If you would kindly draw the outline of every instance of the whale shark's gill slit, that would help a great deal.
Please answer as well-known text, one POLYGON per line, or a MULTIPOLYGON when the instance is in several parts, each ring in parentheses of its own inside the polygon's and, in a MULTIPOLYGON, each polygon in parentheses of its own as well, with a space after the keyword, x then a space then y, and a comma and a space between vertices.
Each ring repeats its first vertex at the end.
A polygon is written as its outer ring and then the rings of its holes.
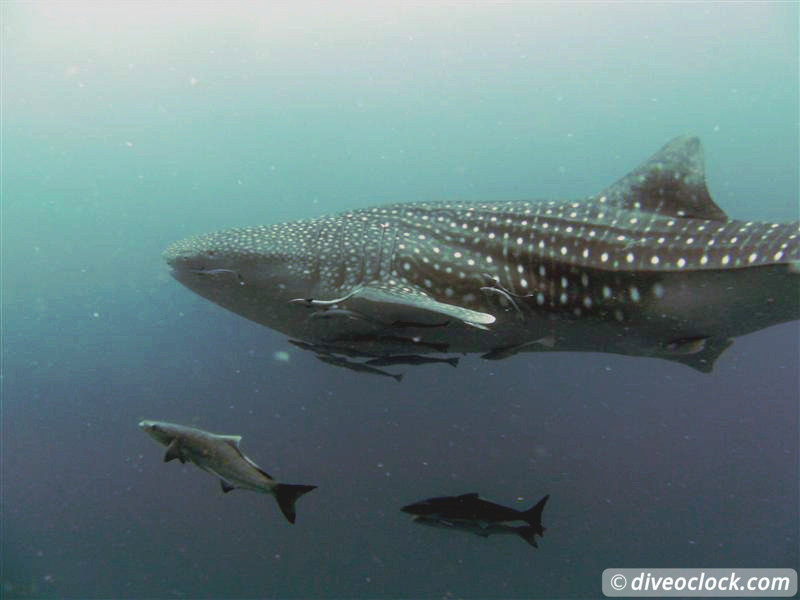
POLYGON ((382 271, 383 258, 384 240, 386 229, 381 222, 381 232, 379 244, 379 248, 377 264, 377 271, 376 278, 381 278, 383 274, 382 271))
POLYGON ((366 280, 367 260, 369 236, 369 222, 365 219, 362 223, 362 240, 361 263, 361 269, 357 282, 362 283, 366 280))
MULTIPOLYGON (((320 219, 317 225, 316 234, 313 239, 313 243, 309 247, 309 251, 313 253, 314 257, 314 271, 311 275, 310 273, 309 282, 320 282, 321 270, 321 253, 322 249, 320 246, 320 241, 324 227, 324 220, 320 219)), ((313 288, 308 291, 313 291, 313 288)))
POLYGON ((332 242, 332 248, 338 241, 338 257, 330 257, 338 264, 338 268, 331 273, 331 281, 333 286, 337 289, 342 288, 346 280, 346 275, 348 264, 348 258, 345 249, 345 245, 346 231, 348 223, 347 219, 338 219, 336 225, 337 229, 334 235, 338 239, 332 242))
POLYGON ((507 306, 510 305, 514 309, 519 320, 524 320, 524 316, 520 308, 512 298, 510 293, 501 288, 498 283, 498 287, 492 286, 485 286, 480 288, 480 291, 487 295, 493 294, 500 297, 502 305, 502 301, 506 302, 505 306, 501 306, 504 310, 508 310, 507 306))
POLYGON ((391 241, 391 249, 389 258, 388 263, 387 271, 391 271, 393 269, 398 257, 398 240, 400 233, 399 228, 394 228, 391 241))

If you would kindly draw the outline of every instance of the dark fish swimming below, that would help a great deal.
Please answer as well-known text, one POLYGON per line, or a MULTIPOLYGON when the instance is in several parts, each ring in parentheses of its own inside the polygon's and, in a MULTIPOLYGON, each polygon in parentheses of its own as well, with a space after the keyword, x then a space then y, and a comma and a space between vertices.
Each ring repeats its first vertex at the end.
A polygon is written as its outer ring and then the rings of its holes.
POLYGON ((435 497, 405 506, 401 510, 412 515, 415 523, 445 529, 464 531, 484 537, 496 534, 517 534, 534 547, 538 547, 535 536, 543 536, 545 529, 542 525, 542 513, 549 496, 545 496, 529 510, 521 511, 480 498, 477 492, 458 496, 435 497))
POLYGON ((454 368, 458 366, 459 357, 443 358, 431 357, 416 355, 395 355, 384 357, 371 359, 367 360, 365 364, 372 366, 390 366, 403 364, 408 365, 437 364, 448 364, 454 368))
POLYGON ((365 363, 351 360, 343 357, 330 354, 317 354, 316 357, 323 362, 335 366, 341 367, 352 371, 394 378, 398 383, 402 381, 403 374, 394 374, 375 367, 370 365, 369 361, 365 363))
POLYGON ((139 427, 160 443, 167 446, 164 458, 165 463, 178 458, 181 463, 190 462, 219 479, 222 489, 226 493, 238 488, 271 494, 275 497, 282 512, 290 523, 295 523, 295 502, 300 496, 316 488, 316 486, 279 483, 242 453, 239 447, 241 436, 220 435, 194 428, 177 424, 159 421, 144 420, 139 423, 139 427))
POLYGON ((800 263, 799 224, 732 220, 713 202, 706 187, 702 151, 697 137, 677 137, 632 172, 594 196, 578 200, 411 203, 360 209, 315 219, 222 231, 185 239, 169 246, 164 254, 175 278, 189 289, 231 311, 333 355, 389 358, 393 356, 447 353, 477 353, 494 360, 521 352, 588 351, 667 359, 710 373, 717 357, 739 336, 800 318, 800 263))

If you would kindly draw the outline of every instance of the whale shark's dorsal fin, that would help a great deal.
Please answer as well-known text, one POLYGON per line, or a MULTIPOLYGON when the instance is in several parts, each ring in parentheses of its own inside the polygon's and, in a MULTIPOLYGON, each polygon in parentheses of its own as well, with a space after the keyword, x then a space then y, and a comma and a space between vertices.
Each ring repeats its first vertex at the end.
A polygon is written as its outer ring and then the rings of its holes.
POLYGON ((701 143, 697 137, 682 136, 672 140, 636 169, 601 192, 598 197, 600 201, 609 205, 628 210, 639 210, 677 217, 725 221, 729 218, 711 199, 706 185, 703 153, 701 143))

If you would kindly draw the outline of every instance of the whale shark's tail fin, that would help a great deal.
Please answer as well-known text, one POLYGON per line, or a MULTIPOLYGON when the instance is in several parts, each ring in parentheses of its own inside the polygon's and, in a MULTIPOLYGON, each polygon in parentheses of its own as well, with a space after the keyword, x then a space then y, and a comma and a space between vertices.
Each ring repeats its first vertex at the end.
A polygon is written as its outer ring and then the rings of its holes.
POLYGON ((307 485, 277 484, 273 492, 280 508, 282 512, 289 522, 293 524, 296 518, 295 505, 296 500, 302 495, 311 491, 318 486, 307 485))

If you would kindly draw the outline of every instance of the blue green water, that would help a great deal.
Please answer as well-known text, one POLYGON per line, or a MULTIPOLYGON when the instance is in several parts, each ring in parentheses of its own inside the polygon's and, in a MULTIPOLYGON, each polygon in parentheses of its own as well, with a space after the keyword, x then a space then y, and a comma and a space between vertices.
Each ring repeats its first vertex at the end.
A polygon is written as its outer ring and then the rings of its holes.
POLYGON ((4 1, 2 9, 2 528, 0 567, 4 597, 135 598, 363 597, 600 598, 600 573, 607 567, 797 567, 798 545, 798 326, 789 323, 739 339, 707 376, 676 364, 601 354, 536 353, 493 363, 467 357, 459 365, 413 368, 400 386, 329 367, 287 344, 283 336, 241 319, 192 294, 171 279, 159 253, 173 240, 214 229, 289 220, 375 204, 412 200, 580 197, 601 190, 678 134, 693 133, 704 141, 711 197, 733 218, 786 221, 798 218, 798 3, 601 4, 597 3, 109 3, 4 1), (137 429, 142 418, 169 420, 243 437, 242 449, 277 479, 320 486, 298 502, 298 523, 288 526, 270 498, 241 491, 223 495, 214 479, 192 467, 161 463, 162 450, 137 429), (550 493, 539 549, 509 536, 486 538, 414 526, 398 508, 423 497, 471 492, 523 509, 550 493))

